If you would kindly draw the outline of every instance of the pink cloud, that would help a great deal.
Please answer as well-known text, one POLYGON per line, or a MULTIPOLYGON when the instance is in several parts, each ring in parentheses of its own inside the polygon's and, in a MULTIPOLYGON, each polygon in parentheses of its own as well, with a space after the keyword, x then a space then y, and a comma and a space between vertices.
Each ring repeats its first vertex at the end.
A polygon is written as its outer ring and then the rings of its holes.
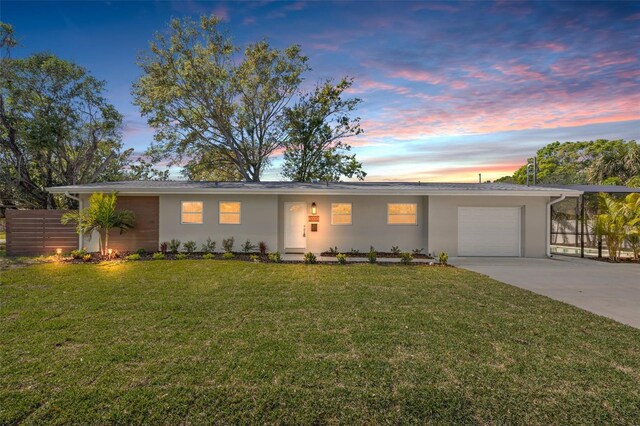
POLYGON ((347 90, 347 93, 362 93, 376 91, 387 91, 403 95, 407 95, 411 92, 408 88, 378 81, 366 79, 364 80, 356 81, 356 85, 347 90))
POLYGON ((313 43, 309 46, 314 50, 329 51, 334 52, 340 50, 338 46, 336 44, 324 43, 313 43))
POLYGON ((507 65, 497 65, 493 67, 504 75, 513 76, 528 80, 534 80, 544 82, 547 80, 547 77, 543 74, 537 71, 531 69, 529 65, 520 64, 516 64, 512 63, 507 65))
POLYGON ((554 42, 541 42, 543 43, 538 43, 533 45, 532 47, 536 48, 549 50, 558 53, 563 52, 567 50, 567 46, 563 44, 554 42))
POLYGON ((441 77, 437 76, 432 73, 425 71, 400 70, 391 73, 387 76, 394 78, 399 78, 411 81, 428 83, 434 85, 440 84, 443 80, 441 77))

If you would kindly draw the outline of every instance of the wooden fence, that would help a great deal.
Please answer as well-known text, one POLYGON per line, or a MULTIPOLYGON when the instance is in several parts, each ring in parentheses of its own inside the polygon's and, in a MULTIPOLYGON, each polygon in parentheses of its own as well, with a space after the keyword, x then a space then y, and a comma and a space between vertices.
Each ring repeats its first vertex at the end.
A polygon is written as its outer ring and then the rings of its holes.
POLYGON ((6 238, 7 244, 6 248, 8 256, 51 255, 59 248, 65 253, 78 248, 78 237, 73 224, 62 225, 60 220, 65 211, 61 210, 6 210, 6 238))

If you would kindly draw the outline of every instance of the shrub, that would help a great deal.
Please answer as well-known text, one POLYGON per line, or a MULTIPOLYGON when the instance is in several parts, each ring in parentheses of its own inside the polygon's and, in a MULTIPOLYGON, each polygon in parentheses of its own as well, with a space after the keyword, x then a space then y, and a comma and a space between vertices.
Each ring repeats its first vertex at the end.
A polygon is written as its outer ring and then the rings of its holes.
POLYGON ((399 246, 392 246, 391 249, 391 253, 396 255, 400 254, 400 251, 399 246))
POLYGON ((359 255, 360 253, 360 251, 356 249, 352 248, 351 248, 349 252, 352 255, 359 255))
POLYGON ((209 237, 208 237, 206 242, 202 245, 201 251, 205 253, 214 253, 216 248, 216 241, 214 241, 209 237))
POLYGON ((402 254, 401 252, 400 259, 401 263, 406 265, 410 264, 413 260, 413 257, 411 253, 407 252, 403 252, 402 254))
POLYGON ((449 256, 448 255, 446 252, 440 252, 438 259, 440 264, 443 265, 447 265, 449 256))
POLYGON ((191 254, 194 252, 195 252, 197 245, 195 241, 186 241, 183 246, 185 251, 190 254, 191 254))
POLYGON ((281 255, 277 250, 276 252, 270 253, 269 252, 268 257, 269 261, 276 263, 280 263, 282 262, 281 255))
POLYGON ((368 258, 369 263, 376 263, 377 259, 377 253, 374 248, 372 245, 367 255, 367 260, 368 258))
POLYGON ((226 260, 229 260, 234 258, 234 254, 232 252, 228 251, 224 253, 222 257, 226 260))
POLYGON ((175 255, 175 259, 178 260, 183 260, 188 258, 187 254, 183 253, 179 253, 175 255))
POLYGON ((257 247, 256 245, 252 244, 250 240, 248 240, 241 246, 242 248, 243 253, 247 254, 255 250, 257 247))
POLYGON ((168 242, 165 241, 160 244, 160 252, 164 254, 166 254, 168 250, 168 242))
POLYGON ((140 256, 144 256, 146 254, 146 250, 144 248, 140 248, 136 250, 136 253, 140 255, 140 256))
POLYGON ((82 260, 85 262, 87 262, 91 261, 93 257, 92 255, 88 253, 83 256, 82 255, 82 260))
POLYGON ((157 252, 153 254, 152 257, 153 260, 161 260, 165 259, 165 254, 161 252, 157 252))
POLYGON ((414 249, 413 248, 412 253, 413 255, 417 255, 421 254, 424 250, 424 248, 416 249, 418 248, 414 249))
POLYGON ((347 262, 347 256, 344 254, 340 253, 336 255, 336 258, 339 264, 346 264, 347 262))
POLYGON ((181 245, 181 241, 176 239, 172 239, 169 243, 168 247, 169 247, 170 252, 175 254, 176 253, 179 251, 181 245))
POLYGON ((126 255, 126 260, 135 261, 140 260, 141 258, 140 254, 136 253, 132 254, 131 254, 127 256, 126 255))
POLYGON ((261 255, 263 256, 266 255, 267 250, 267 246, 265 242, 264 241, 260 241, 258 245, 260 254, 261 255))
POLYGON ((223 239, 222 241, 222 245, 226 253, 227 252, 232 252, 235 240, 234 237, 230 237, 226 239, 223 239))
POLYGON ((215 255, 214 254, 209 252, 210 253, 206 253, 201 257, 204 259, 214 259, 215 257, 215 255))
POLYGON ((334 255, 339 253, 338 250, 337 246, 333 246, 335 247, 330 247, 328 251, 330 254, 334 254, 334 255))
POLYGON ((304 254, 304 263, 307 264, 315 264, 317 263, 317 259, 315 255, 311 252, 308 252, 304 254))
POLYGON ((78 260, 83 258, 83 256, 87 254, 86 250, 83 248, 84 249, 76 250, 72 250, 70 253, 71 257, 78 260))
POLYGON ((250 258, 253 262, 258 263, 260 263, 259 256, 254 254, 250 256, 250 258))

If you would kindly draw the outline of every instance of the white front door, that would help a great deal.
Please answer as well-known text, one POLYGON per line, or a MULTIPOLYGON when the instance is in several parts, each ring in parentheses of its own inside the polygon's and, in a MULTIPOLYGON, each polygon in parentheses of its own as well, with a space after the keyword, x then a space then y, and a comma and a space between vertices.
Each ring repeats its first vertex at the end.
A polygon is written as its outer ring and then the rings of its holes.
POLYGON ((306 249, 307 204, 304 202, 286 202, 284 205, 285 214, 284 223, 284 240, 285 250, 302 250, 306 249))

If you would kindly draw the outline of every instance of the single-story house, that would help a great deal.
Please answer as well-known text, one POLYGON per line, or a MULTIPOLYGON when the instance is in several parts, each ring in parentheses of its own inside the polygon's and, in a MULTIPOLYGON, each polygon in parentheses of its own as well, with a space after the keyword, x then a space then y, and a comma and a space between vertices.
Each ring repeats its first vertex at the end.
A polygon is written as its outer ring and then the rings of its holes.
MULTIPOLYGON (((424 248, 425 253, 447 252, 451 256, 510 256, 543 257, 549 254, 550 205, 565 197, 578 197, 582 192, 574 190, 491 183, 349 182, 315 183, 283 182, 210 182, 177 181, 133 181, 66 186, 47 188, 52 193, 63 194, 79 200, 81 210, 86 205, 90 194, 97 192, 118 192, 118 205, 136 213, 136 228, 123 235, 112 235, 111 246, 118 250, 157 250, 162 242, 177 238, 183 242, 191 240, 200 245, 210 238, 221 244, 222 238, 235 237, 235 251, 248 239, 254 244, 264 240, 270 250, 285 253, 322 252, 336 246, 341 251, 357 250, 368 251, 371 245, 379 251, 389 251, 393 245, 404 251, 424 248)), ((82 237, 78 244, 91 250, 97 250, 97 238, 82 237)))

